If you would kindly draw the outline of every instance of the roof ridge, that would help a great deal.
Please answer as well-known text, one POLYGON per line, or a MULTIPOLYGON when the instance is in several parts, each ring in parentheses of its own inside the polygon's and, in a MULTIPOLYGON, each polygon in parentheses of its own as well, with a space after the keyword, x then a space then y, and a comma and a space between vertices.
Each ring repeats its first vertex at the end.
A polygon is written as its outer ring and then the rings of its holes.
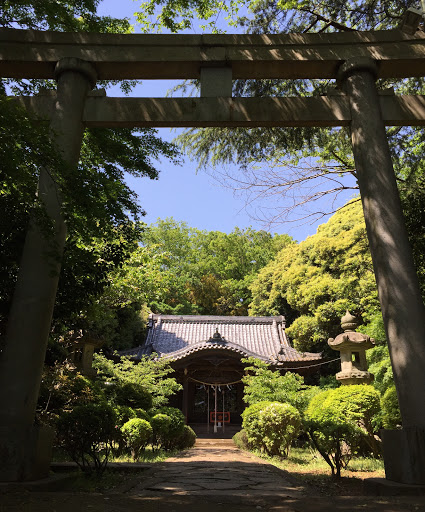
POLYGON ((239 324, 249 323, 262 324, 281 323, 285 321, 284 315, 274 316, 253 317, 249 316, 225 316, 203 315, 168 315, 156 314, 152 316, 154 322, 157 321, 172 323, 207 323, 230 324, 234 323, 239 324))

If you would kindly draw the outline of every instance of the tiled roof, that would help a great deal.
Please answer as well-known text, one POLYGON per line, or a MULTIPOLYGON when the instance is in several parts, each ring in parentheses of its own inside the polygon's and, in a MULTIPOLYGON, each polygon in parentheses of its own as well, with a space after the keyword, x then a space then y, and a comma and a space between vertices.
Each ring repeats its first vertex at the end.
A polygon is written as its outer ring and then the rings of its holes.
POLYGON ((321 359, 321 354, 309 353, 300 353, 290 346, 285 333, 285 321, 283 316, 267 317, 204 316, 150 315, 148 336, 144 344, 136 348, 119 353, 138 358, 156 352, 160 357, 171 358, 175 360, 182 359, 191 354, 220 349, 240 354, 244 357, 253 356, 276 365, 280 365, 289 362, 301 362, 321 359), (217 331, 221 337, 214 335, 217 331))

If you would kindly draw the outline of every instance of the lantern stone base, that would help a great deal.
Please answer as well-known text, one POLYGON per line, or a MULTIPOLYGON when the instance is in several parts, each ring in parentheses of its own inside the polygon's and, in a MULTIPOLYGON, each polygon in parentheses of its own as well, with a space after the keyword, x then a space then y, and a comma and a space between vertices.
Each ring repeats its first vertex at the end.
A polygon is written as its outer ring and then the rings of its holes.
POLYGON ((20 482, 38 480, 47 477, 49 473, 54 432, 51 428, 43 426, 34 426, 28 429, 24 429, 5 427, 0 427, 0 482, 20 482))
POLYGON ((410 427, 399 430, 382 430, 381 435, 383 442, 384 461, 385 467, 386 479, 392 481, 404 484, 425 486, 425 428, 410 427))
POLYGON ((352 371, 346 372, 342 371, 336 374, 336 378, 341 384, 346 385, 368 384, 372 382, 375 376, 367 371, 362 371, 358 370, 356 371, 352 371))

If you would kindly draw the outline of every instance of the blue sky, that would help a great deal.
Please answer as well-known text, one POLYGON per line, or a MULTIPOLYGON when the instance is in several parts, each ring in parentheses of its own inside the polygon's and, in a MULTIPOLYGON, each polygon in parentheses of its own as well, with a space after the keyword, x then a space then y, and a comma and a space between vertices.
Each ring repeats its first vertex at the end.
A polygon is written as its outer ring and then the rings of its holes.
MULTIPOLYGON (((255 229, 264 229, 278 233, 287 233, 299 241, 316 232, 317 226, 326 221, 326 217, 313 223, 287 222, 269 227, 263 222, 257 221, 250 217, 245 207, 246 199, 221 185, 203 170, 197 171, 197 164, 186 157, 182 166, 175 166, 165 161, 158 163, 157 167, 160 171, 159 180, 152 181, 147 178, 128 178, 129 185, 137 194, 141 205, 147 213, 144 219, 148 224, 154 222, 159 218, 173 217, 179 221, 185 221, 192 227, 208 230, 232 231, 236 225, 241 228, 251 226, 255 229)), ((131 0, 103 0, 99 7, 99 14, 117 17, 127 17, 131 19, 140 4, 131 0)), ((177 82, 152 80, 146 80, 130 94, 136 97, 164 97, 177 82)), ((181 130, 172 130, 161 127, 158 131, 159 136, 171 142, 181 130)), ((107 96, 123 96, 119 88, 108 89, 107 96)), ((350 197, 349 193, 338 200, 336 206, 340 206, 350 197)), ((330 208, 328 204, 323 204, 322 209, 330 208)))

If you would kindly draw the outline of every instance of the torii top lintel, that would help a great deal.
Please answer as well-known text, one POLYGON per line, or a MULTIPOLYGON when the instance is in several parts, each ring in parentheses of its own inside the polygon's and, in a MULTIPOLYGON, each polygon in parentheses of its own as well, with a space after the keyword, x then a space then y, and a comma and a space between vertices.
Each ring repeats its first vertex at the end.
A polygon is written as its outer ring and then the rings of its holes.
POLYGON ((63 57, 74 57, 92 62, 101 80, 118 79, 174 79, 199 78, 201 67, 231 67, 233 79, 244 78, 258 79, 267 78, 336 78, 339 66, 348 59, 358 57, 369 57, 377 61, 379 78, 399 78, 425 75, 425 33, 419 31, 411 36, 399 30, 309 34, 259 35, 175 35, 67 33, 10 29, 2 28, 0 32, 0 73, 2 77, 19 78, 53 78, 55 64, 63 57))

